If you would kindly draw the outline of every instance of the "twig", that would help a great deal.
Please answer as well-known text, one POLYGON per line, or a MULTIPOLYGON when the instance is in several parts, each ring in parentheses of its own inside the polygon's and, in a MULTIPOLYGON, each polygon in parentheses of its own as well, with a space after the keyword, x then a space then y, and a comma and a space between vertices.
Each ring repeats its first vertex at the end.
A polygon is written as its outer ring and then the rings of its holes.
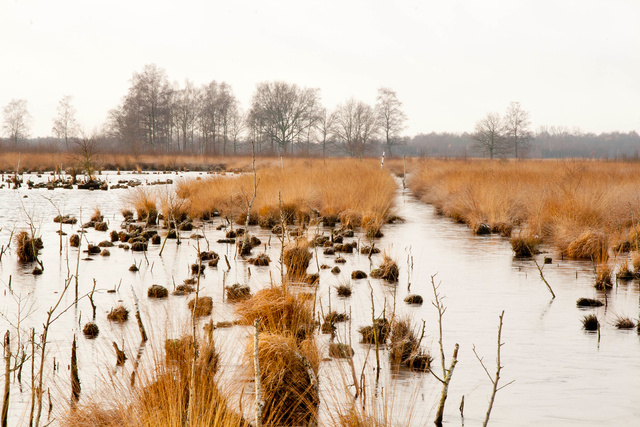
POLYGON ((494 401, 496 393, 505 387, 513 383, 512 381, 498 388, 498 384, 500 377, 500 372, 503 367, 501 364, 501 347, 505 344, 501 342, 501 334, 503 323, 504 309, 499 317, 497 353, 496 361, 497 365, 495 377, 491 377, 484 363, 482 358, 480 358, 476 351, 475 346, 473 348, 473 352, 493 385, 488 409, 483 423, 483 427, 487 426, 494 401))

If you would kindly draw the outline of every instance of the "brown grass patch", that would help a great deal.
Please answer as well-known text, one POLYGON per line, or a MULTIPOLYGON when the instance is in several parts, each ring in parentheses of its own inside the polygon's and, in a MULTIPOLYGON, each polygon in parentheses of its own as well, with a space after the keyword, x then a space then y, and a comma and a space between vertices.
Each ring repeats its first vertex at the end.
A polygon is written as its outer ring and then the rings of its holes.
MULTIPOLYGON (((317 376, 320 359, 318 351, 313 339, 307 339, 300 342, 294 337, 262 332, 259 337, 259 344, 258 349, 261 377, 262 395, 264 402, 263 416, 262 420, 265 425, 281 425, 294 426, 307 425, 317 417, 319 398, 317 376)), ((249 362, 253 360, 254 350, 253 339, 246 348, 246 357, 249 362)))
POLYGON ((465 161, 425 160, 415 164, 409 185, 413 192, 424 201, 433 205, 437 211, 457 221, 466 223, 472 228, 484 222, 494 231, 507 236, 515 226, 523 235, 534 235, 561 250, 566 257, 605 261, 612 244, 623 250, 636 246, 635 230, 640 210, 640 200, 637 190, 640 186, 640 164, 620 161, 541 160, 496 162, 479 160, 465 161), (621 241, 629 244, 620 246, 621 241))
POLYGON ((369 275, 373 278, 380 278, 386 280, 390 282, 397 282, 399 278, 399 268, 396 262, 390 257, 386 253, 383 256, 383 261, 377 269, 373 269, 369 275))
POLYGON ((188 302, 188 307, 191 312, 196 316, 194 317, 200 317, 207 316, 211 314, 213 309, 213 302, 211 297, 207 296, 199 297, 198 296, 197 303, 195 298, 188 302), (195 310, 193 309, 195 305, 195 310))
POLYGON ((111 310, 108 314, 107 317, 108 320, 120 323, 127 322, 129 314, 129 310, 125 307, 123 305, 119 305, 111 310))
MULTIPOLYGON (((390 174, 380 168, 376 161, 370 160, 359 161, 354 159, 328 159, 324 162, 319 160, 301 159, 284 159, 284 168, 278 166, 265 167, 257 171, 259 183, 257 195, 252 211, 253 221, 267 227, 280 224, 279 192, 282 198, 282 210, 286 223, 304 223, 315 214, 325 218, 325 225, 332 226, 342 218, 349 226, 359 226, 364 214, 374 219, 372 226, 391 216, 396 186, 390 174)), ((187 201, 188 210, 191 216, 198 216, 201 212, 210 211, 215 207, 224 217, 243 220, 247 209, 245 195, 253 193, 253 177, 249 175, 233 176, 216 176, 200 180, 190 180, 178 183, 177 195, 187 201)))
POLYGON ((19 261, 24 262, 32 262, 36 260, 38 255, 39 250, 43 248, 42 239, 38 237, 32 238, 30 234, 25 231, 21 231, 14 237, 17 248, 17 253, 19 261))
POLYGON ((279 287, 272 287, 257 291, 253 297, 238 304, 236 308, 240 324, 253 325, 256 318, 261 318, 260 326, 261 330, 276 333, 286 333, 305 336, 308 332, 313 330, 314 325, 310 302, 295 294, 285 291, 279 287))

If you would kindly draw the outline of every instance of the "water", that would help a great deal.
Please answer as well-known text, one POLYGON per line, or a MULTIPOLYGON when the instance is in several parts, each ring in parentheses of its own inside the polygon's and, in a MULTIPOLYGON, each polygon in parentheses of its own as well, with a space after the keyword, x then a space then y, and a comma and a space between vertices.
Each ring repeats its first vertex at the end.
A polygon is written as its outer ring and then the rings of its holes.
MULTIPOLYGON (((508 241, 497 236, 475 237, 466 227, 437 216, 432 208, 414 199, 407 191, 398 191, 397 212, 406 222, 388 225, 375 244, 399 262, 401 276, 396 288, 376 279, 350 280, 350 272, 355 269, 369 270, 379 264, 383 255, 342 254, 347 260, 338 276, 321 269, 318 296, 325 313, 328 308, 330 290, 332 310, 351 311, 355 368, 359 376, 366 359, 370 398, 376 396, 393 411, 393 419, 414 425, 432 424, 441 386, 433 375, 389 370, 387 354, 383 352, 381 381, 377 388, 370 378, 376 358, 370 346, 358 343, 357 328, 371 323, 370 283, 373 289, 377 316, 385 305, 387 314, 393 310, 395 292, 396 314, 411 316, 417 330, 426 321, 426 334, 422 344, 434 357, 433 368, 439 373, 437 313, 433 306, 432 274, 447 310, 443 319, 443 337, 447 368, 455 342, 461 345, 444 416, 446 425, 480 425, 486 412, 491 389, 490 381, 473 352, 474 345, 492 377, 495 373, 498 315, 504 310, 501 385, 515 382, 498 392, 491 416, 491 425, 632 425, 640 416, 635 388, 640 381, 638 335, 633 331, 618 331, 613 324, 618 315, 638 319, 638 282, 620 282, 608 294, 608 306, 583 311, 574 305, 579 297, 605 298, 593 288, 593 267, 590 262, 564 261, 554 251, 539 256, 552 256, 553 262, 542 269, 557 297, 553 301, 532 261, 514 259, 508 241), (582 330, 581 317, 594 312, 601 321, 601 336, 582 330), (338 298, 332 287, 351 281, 354 295, 346 299, 338 298), (426 302, 421 306, 407 306, 402 300, 410 293, 421 294, 426 302), (465 403, 463 419, 458 410, 463 394, 465 403), (413 269, 408 267, 412 255, 413 269)), ((77 335, 82 398, 91 396, 112 379, 128 379, 140 339, 135 319, 119 326, 106 321, 106 313, 120 302, 133 310, 132 286, 140 301, 142 314, 150 339, 143 352, 141 366, 146 366, 161 353, 165 337, 177 337, 189 331, 188 297, 171 296, 165 301, 148 300, 145 290, 152 284, 161 284, 170 290, 190 275, 189 265, 195 261, 197 241, 188 237, 197 230, 182 233, 182 244, 169 240, 160 258, 158 245, 150 245, 146 256, 113 247, 110 257, 93 256, 93 261, 79 261, 79 295, 89 292, 96 280, 98 339, 86 340, 80 330, 91 317, 90 302, 85 298, 75 307, 73 288, 64 296, 61 308, 71 307, 51 326, 46 383, 54 400, 54 415, 69 403, 68 366, 72 336, 77 335), (129 359, 124 368, 116 368, 112 341, 124 346, 129 359), (141 268, 136 274, 127 270, 134 260, 141 268), (60 367, 53 373, 53 357, 60 367)), ((40 253, 46 270, 42 276, 31 275, 32 266, 20 266, 13 251, 5 254, 0 265, 0 283, 4 283, 0 301, 1 312, 15 325, 18 303, 23 307, 21 328, 41 330, 48 308, 57 301, 69 271, 75 273, 77 249, 65 247, 59 254, 58 225, 51 221, 59 210, 87 221, 95 207, 99 207, 112 230, 119 230, 128 192, 137 190, 84 191, 80 190, 12 190, 0 189, 0 245, 6 245, 11 229, 20 229, 33 222, 44 239, 44 250, 40 253), (7 289, 11 275, 13 295, 7 289)), ((253 267, 235 256, 234 246, 215 243, 225 232, 214 230, 221 220, 203 226, 211 248, 222 256, 217 269, 206 268, 202 293, 214 299, 213 321, 233 320, 233 308, 222 300, 222 284, 249 283, 253 292, 281 277, 277 261, 266 267, 253 267), (228 272, 224 260, 225 253, 232 265, 228 272)), ((251 330, 238 326, 214 331, 229 383, 244 373, 241 355, 251 330)), ((347 363, 329 359, 321 365, 320 380, 323 408, 344 402, 345 384, 351 384, 347 363)), ((11 425, 20 425, 29 407, 28 375, 24 372, 22 390, 13 384, 10 409, 11 425)), ((250 231, 261 239, 273 261, 279 259, 278 239, 267 230, 256 228, 250 231)), ((136 178, 144 182, 198 176, 195 172, 177 175, 105 175, 109 181, 136 178)), ((314 258, 308 272, 315 272, 320 264, 334 265, 334 256, 324 256, 319 249, 317 265, 314 258)), ((88 229, 87 239, 93 243, 108 239, 108 233, 88 229)), ((326 358, 329 335, 320 335, 318 341, 326 358)), ((340 324, 336 335, 344 341, 347 324, 340 324)), ((79 224, 62 226, 68 234, 79 229, 79 224)), ((0 332, 8 328, 7 320, 0 318, 0 332)), ((170 191, 170 186, 153 186, 154 191, 170 191)), ((201 249, 206 249, 207 242, 200 238, 201 249)), ((320 419, 331 425, 325 414, 320 419)))

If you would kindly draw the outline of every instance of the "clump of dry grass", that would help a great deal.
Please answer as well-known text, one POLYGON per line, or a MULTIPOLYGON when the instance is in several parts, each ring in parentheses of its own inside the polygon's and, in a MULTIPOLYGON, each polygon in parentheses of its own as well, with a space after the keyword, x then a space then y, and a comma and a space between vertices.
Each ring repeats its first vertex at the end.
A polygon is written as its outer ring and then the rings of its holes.
MULTIPOLYGON (((258 193, 252 209, 253 222, 270 228, 280 223, 279 192, 282 200, 282 212, 287 225, 297 221, 301 224, 306 223, 310 217, 319 215, 324 218, 325 225, 333 227, 337 221, 343 220, 350 226, 359 226, 364 214, 374 219, 371 224, 372 230, 382 219, 382 224, 391 214, 396 186, 391 176, 373 161, 366 160, 361 162, 354 159, 328 159, 324 162, 305 159, 285 159, 283 168, 279 166, 259 168, 257 172, 259 183, 258 193)), ((200 212, 218 209, 223 216, 237 220, 245 220, 247 210, 245 194, 253 194, 253 177, 248 175, 233 177, 213 177, 201 180, 187 180, 178 184, 177 195, 187 201, 188 210, 191 216, 198 216, 200 212)))
POLYGON ((527 258, 539 253, 538 248, 541 242, 540 238, 536 236, 528 235, 520 235, 511 237, 510 241, 512 249, 517 257, 527 258))
POLYGON ((239 318, 239 324, 253 325, 256 318, 261 318, 260 324, 261 330, 280 334, 285 333, 306 336, 314 327, 313 315, 309 301, 295 294, 286 291, 280 287, 271 287, 257 291, 250 299, 239 303, 236 307, 236 312, 239 318))
POLYGON ((225 287, 226 297, 227 301, 233 302, 245 300, 251 297, 251 293, 249 285, 244 285, 237 283, 230 286, 225 287))
POLYGON ((632 329, 636 327, 636 326, 635 322, 631 319, 627 317, 617 317, 614 324, 617 329, 632 329))
POLYGON ((333 342, 329 344, 329 356, 333 358, 351 358, 354 354, 354 350, 347 344, 333 342))
POLYGON ((124 305, 119 305, 111 310, 107 315, 107 319, 118 323, 122 323, 128 321, 129 311, 126 307, 122 306, 124 305))
POLYGON ((129 385, 115 385, 113 393, 116 398, 98 402, 89 401, 63 414, 61 424, 70 427, 148 427, 152 426, 181 427, 186 424, 188 408, 192 408, 191 418, 193 426, 250 427, 249 423, 238 413, 232 410, 225 393, 221 392, 216 379, 216 373, 219 365, 218 356, 212 342, 199 342, 199 355, 196 361, 194 374, 197 393, 193 395, 194 402, 189 406, 189 392, 192 375, 193 341, 191 335, 182 338, 165 342, 167 364, 163 364, 159 359, 150 372, 142 371, 136 377, 136 385, 127 401, 123 403, 122 398, 129 385))
POLYGON ((383 261, 377 269, 373 269, 370 274, 372 278, 380 278, 386 280, 390 282, 397 282, 399 278, 399 268, 397 264, 391 257, 384 253, 383 261))
POLYGON ((312 253, 309 249, 309 244, 305 239, 300 239, 295 244, 287 246, 284 250, 284 256, 283 261, 287 269, 287 275, 291 277, 301 277, 306 275, 306 271, 312 258, 312 253))
POLYGON ((43 248, 42 239, 38 237, 34 238, 26 231, 21 231, 16 235, 14 239, 17 246, 17 251, 18 258, 20 262, 32 262, 36 260, 38 255, 39 250, 43 248))
POLYGON ((388 319, 376 319, 374 325, 370 325, 359 328, 359 332, 362 336, 362 343, 375 344, 376 339, 379 344, 385 344, 391 329, 388 319))
POLYGON ((93 339, 97 337, 99 333, 99 327, 93 322, 87 322, 83 328, 83 333, 85 337, 89 339, 93 339))
POLYGON ((587 298, 579 298, 576 303, 577 307, 598 307, 604 305, 601 301, 593 299, 587 298))
POLYGON ((568 257, 582 259, 606 260, 611 244, 619 245, 621 241, 629 242, 629 247, 636 245, 634 231, 637 226, 635 219, 640 211, 640 200, 635 195, 640 182, 640 165, 631 162, 534 160, 513 162, 427 160, 415 165, 409 185, 413 192, 424 201, 434 205, 437 211, 457 221, 465 223, 473 228, 484 222, 493 230, 507 236, 515 226, 524 234, 539 236, 544 242, 554 245, 568 257))
POLYGON ((348 284, 342 283, 335 287, 337 295, 341 297, 350 297, 352 293, 352 290, 350 285, 348 284))
POLYGON ((583 317, 582 324, 583 322, 583 328, 588 331, 595 331, 599 329, 600 325, 597 316, 591 314, 583 317))
POLYGON ((413 330, 410 319, 406 318, 402 319, 395 319, 391 324, 389 352, 390 362, 395 365, 409 367, 407 368, 423 371, 429 369, 432 360, 431 356, 420 348, 420 339, 413 330))
POLYGON ((408 304, 421 305, 423 304, 423 297, 420 295, 415 294, 411 294, 404 298, 404 302, 408 304))
POLYGON ((188 307, 191 312, 197 317, 209 316, 212 312, 213 308, 213 301, 211 297, 207 296, 202 296, 197 298, 197 305, 195 298, 188 302, 188 307))
POLYGON ((139 187, 135 187, 127 196, 126 201, 129 205, 133 206, 136 211, 138 221, 143 221, 150 225, 155 225, 157 222, 158 213, 157 206, 157 193, 152 189, 143 188, 139 187))
POLYGON ((97 207, 96 207, 93 212, 92 217, 91 215, 90 221, 95 222, 102 222, 104 218, 99 208, 97 207))
POLYGON ((168 291, 165 287, 155 284, 148 288, 148 290, 147 294, 149 298, 166 298, 168 295, 168 291))
POLYGON ((600 290, 604 290, 612 288, 613 286, 612 280, 613 270, 611 266, 607 264, 601 264, 597 266, 596 273, 596 281, 595 285, 596 289, 600 290))
MULTIPOLYGON (((284 335, 268 333, 261 333, 259 337, 258 354, 260 366, 260 377, 264 404, 262 422, 266 425, 308 425, 317 418, 319 400, 318 383, 317 377, 320 359, 316 345, 312 338, 299 341, 294 337, 284 335)), ((254 350, 252 340, 246 348, 246 356, 248 360, 253 360, 254 350)))

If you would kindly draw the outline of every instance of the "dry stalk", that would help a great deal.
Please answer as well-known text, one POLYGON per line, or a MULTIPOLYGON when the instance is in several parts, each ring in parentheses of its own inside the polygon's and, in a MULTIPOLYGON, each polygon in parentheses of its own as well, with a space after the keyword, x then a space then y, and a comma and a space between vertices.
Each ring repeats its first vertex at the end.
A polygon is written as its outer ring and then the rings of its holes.
POLYGON ((261 377, 259 359, 259 327, 260 319, 256 317, 254 325, 255 326, 254 339, 254 362, 255 384, 255 423, 256 427, 262 427, 262 412, 264 407, 264 403, 262 399, 261 390, 261 377))
POLYGON ((190 385, 189 392, 189 402, 187 414, 187 421, 186 425, 190 427, 194 408, 196 381, 196 364, 198 356, 197 327, 197 320, 196 311, 198 308, 200 285, 200 281, 202 269, 202 265, 200 257, 200 250, 199 239, 198 239, 196 248, 197 252, 198 268, 196 287, 194 302, 192 310, 193 359, 192 361, 190 385))
POLYGON ((372 324, 374 339, 376 358, 376 383, 379 379, 380 369, 379 346, 377 330, 376 324, 375 313, 375 307, 374 302, 373 289, 370 283, 369 283, 372 308, 372 324))
POLYGON ((543 282, 544 282, 552 296, 552 300, 553 299, 555 298, 555 294, 552 289, 551 287, 545 278, 543 274, 542 268, 540 266, 537 262, 534 256, 532 258, 539 272, 541 278, 543 282))
POLYGON ((439 377, 431 370, 430 371, 435 378, 442 383, 441 395, 434 423, 438 427, 442 426, 442 422, 445 404, 448 394, 448 389, 453 373, 455 367, 458 361, 457 358, 459 347, 458 343, 455 344, 452 358, 450 366, 448 370, 446 368, 445 363, 442 328, 442 318, 446 310, 438 292, 439 284, 435 285, 435 274, 431 276, 431 282, 434 295, 434 302, 432 302, 438 313, 438 321, 439 339, 438 339, 441 361, 442 375, 442 379, 439 377))
POLYGON ((258 184, 256 168, 255 163, 255 144, 253 140, 251 141, 252 153, 252 166, 254 182, 254 191, 253 196, 251 200, 248 205, 247 215, 245 223, 245 231, 243 235, 243 239, 242 244, 240 247, 240 254, 245 254, 245 248, 249 240, 249 227, 251 211, 254 202, 257 195, 257 190, 258 184))
POLYGON ((473 346, 473 351, 476 357, 479 361, 482 367, 489 378, 493 386, 489 404, 487 412, 483 423, 483 427, 487 426, 494 401, 496 393, 514 382, 512 381, 498 388, 498 384, 500 377, 500 372, 503 367, 501 364, 501 347, 505 344, 501 342, 501 334, 503 323, 504 309, 499 317, 499 322, 497 346, 497 354, 496 361, 497 365, 495 377, 491 377, 484 363, 482 357, 481 359, 473 346))
POLYGON ((10 334, 9 330, 7 330, 4 337, 4 347, 5 369, 5 384, 3 396, 3 401, 1 421, 2 421, 2 427, 7 427, 10 391, 11 356, 10 339, 10 334))

